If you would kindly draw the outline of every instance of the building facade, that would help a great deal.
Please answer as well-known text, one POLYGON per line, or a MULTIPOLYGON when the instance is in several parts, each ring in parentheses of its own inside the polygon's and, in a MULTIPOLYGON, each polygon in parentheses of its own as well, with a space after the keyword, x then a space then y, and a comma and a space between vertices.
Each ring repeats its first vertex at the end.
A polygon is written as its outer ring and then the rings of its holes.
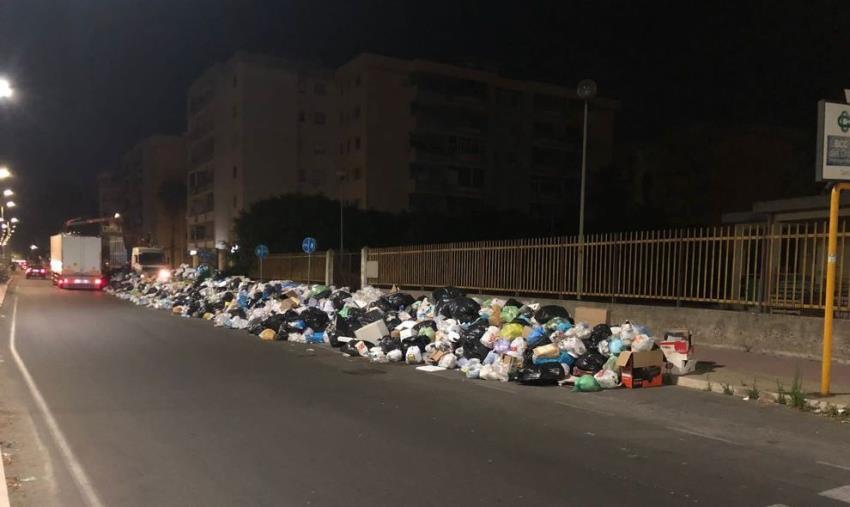
POLYGON ((234 222, 242 211, 258 200, 286 193, 323 193, 332 182, 335 161, 332 151, 336 124, 332 105, 335 95, 332 71, 264 56, 238 54, 227 61, 212 66, 190 87, 187 106, 188 192, 187 217, 188 248, 202 253, 223 252, 235 245, 234 222))
POLYGON ((163 248, 168 262, 175 265, 188 261, 186 241, 186 182, 187 167, 185 139, 181 136, 169 136, 159 135, 147 138, 139 142, 123 157, 120 175, 123 180, 124 198, 123 206, 112 211, 101 210, 103 216, 108 216, 117 211, 121 213, 125 239, 128 248, 135 246, 155 246, 163 248))
MULTIPOLYGON (((583 101, 577 97, 574 89, 548 84, 507 79, 490 72, 420 60, 404 60, 363 53, 337 70, 339 135, 336 146, 337 172, 341 175, 336 195, 357 207, 393 212, 405 210, 452 212, 475 208, 513 209, 541 216, 577 211, 580 179, 583 115, 583 101)), ((588 166, 589 173, 612 162, 615 101, 598 97, 590 102, 588 166)))

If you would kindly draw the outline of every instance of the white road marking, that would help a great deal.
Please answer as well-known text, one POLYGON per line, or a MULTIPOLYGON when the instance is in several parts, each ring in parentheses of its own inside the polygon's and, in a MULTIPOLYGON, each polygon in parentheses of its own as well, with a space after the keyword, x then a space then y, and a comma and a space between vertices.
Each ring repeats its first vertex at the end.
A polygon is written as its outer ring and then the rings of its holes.
POLYGON ((821 461, 816 461, 816 464, 818 464, 835 468, 847 471, 850 471, 850 467, 842 465, 821 461))
POLYGON ((850 504, 850 485, 845 485, 847 486, 843 486, 821 492, 819 495, 846 503, 850 504))
POLYGON ((668 427, 668 429, 682 433, 690 435, 717 441, 725 443, 736 446, 741 446, 741 444, 733 441, 711 435, 693 431, 683 429, 674 427, 668 427))
POLYGON ((13 308, 10 332, 10 350, 20 372, 24 379, 37 406, 42 413, 46 424, 56 444, 60 451, 71 474, 74 479, 85 502, 92 507, 103 507, 103 504, 97 495, 92 484, 79 461, 75 457, 66 439, 45 400, 35 383, 28 369, 16 349, 16 330, 17 298, 16 296, 13 308))
POLYGON ((486 388, 503 392, 511 394, 516 394, 516 391, 509 388, 502 387, 497 384, 491 384, 490 381, 478 381, 473 384, 486 388))
POLYGON ((767 507, 790 507, 785 504, 773 504, 771 505, 767 507))

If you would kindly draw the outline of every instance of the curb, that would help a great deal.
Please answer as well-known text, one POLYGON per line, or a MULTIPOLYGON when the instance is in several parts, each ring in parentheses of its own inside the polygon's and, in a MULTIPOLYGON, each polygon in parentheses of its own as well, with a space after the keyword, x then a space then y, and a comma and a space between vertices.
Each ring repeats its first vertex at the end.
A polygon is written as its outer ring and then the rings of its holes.
MULTIPOLYGON (((717 393, 726 394, 722 383, 693 378, 672 376, 672 385, 717 393)), ((849 407, 844 403, 832 403, 828 401, 805 398, 806 407, 815 410, 825 411, 831 408, 847 411, 849 407)), ((758 401, 762 400, 777 404, 780 397, 777 392, 765 391, 760 391, 758 401)), ((745 398, 748 394, 748 388, 743 386, 729 386, 733 392, 733 396, 745 398)), ((785 393, 786 398, 789 393, 785 393)))
POLYGON ((8 290, 12 282, 11 278, 7 283, 4 284, 0 284, 0 308, 4 304, 8 290))

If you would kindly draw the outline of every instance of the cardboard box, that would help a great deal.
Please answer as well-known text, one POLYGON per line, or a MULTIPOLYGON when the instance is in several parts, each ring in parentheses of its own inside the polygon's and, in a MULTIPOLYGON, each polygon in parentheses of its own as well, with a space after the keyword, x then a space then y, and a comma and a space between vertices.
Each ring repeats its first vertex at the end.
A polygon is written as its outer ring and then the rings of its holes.
POLYGON ((624 386, 628 388, 637 388, 656 387, 662 385, 662 373, 665 365, 664 354, 660 349, 642 352, 623 351, 619 356, 616 365, 621 369, 621 379, 624 386))
POLYGON ((501 359, 502 364, 506 366, 509 373, 515 372, 522 367, 523 362, 522 358, 505 354, 501 359))
POLYGON ((356 339, 370 342, 374 344, 378 343, 379 340, 385 336, 389 335, 389 332, 384 321, 380 320, 359 328, 355 332, 356 339))
POLYGON ((658 343, 667 363, 667 370, 674 375, 685 375, 694 371, 696 365, 696 361, 693 357, 693 349, 690 330, 685 329, 666 331, 664 341, 658 343))
POLYGON ((576 307, 574 318, 575 322, 584 322, 593 327, 599 324, 608 324, 608 310, 604 308, 576 307))

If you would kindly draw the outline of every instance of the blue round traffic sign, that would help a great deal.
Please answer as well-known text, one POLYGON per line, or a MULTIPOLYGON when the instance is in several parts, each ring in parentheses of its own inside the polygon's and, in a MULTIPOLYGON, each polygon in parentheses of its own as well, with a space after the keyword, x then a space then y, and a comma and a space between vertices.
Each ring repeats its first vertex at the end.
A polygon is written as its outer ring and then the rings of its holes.
POLYGON ((317 245, 316 239, 311 237, 305 237, 302 243, 302 249, 305 253, 310 254, 314 253, 316 251, 317 245))
POLYGON ((256 246, 254 252, 256 256, 257 257, 261 259, 266 258, 269 254, 269 249, 266 245, 262 244, 256 246))

